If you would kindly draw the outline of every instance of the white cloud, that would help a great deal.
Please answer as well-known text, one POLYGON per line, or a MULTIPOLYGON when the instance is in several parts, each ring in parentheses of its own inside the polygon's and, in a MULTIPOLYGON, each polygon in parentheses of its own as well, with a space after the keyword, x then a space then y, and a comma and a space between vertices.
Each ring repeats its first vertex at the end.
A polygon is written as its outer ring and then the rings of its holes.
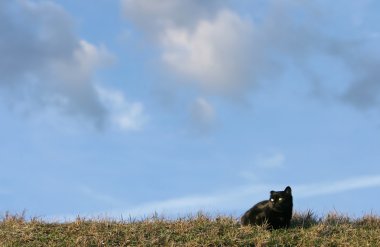
POLYGON ((113 118, 115 123, 117 123, 121 129, 126 130, 140 130, 143 126, 145 123, 147 118, 143 115, 143 105, 140 103, 134 103, 124 108, 126 109, 120 113, 113 118))
POLYGON ((251 47, 253 43, 253 28, 250 22, 242 19, 234 13, 228 10, 224 10, 219 12, 215 19, 211 20, 200 20, 194 30, 183 28, 166 28, 161 36, 161 40, 163 47, 162 59, 166 63, 176 72, 188 77, 192 78, 199 84, 202 89, 213 92, 214 91, 225 94, 230 94, 241 90, 247 82, 247 78, 250 78, 252 69, 250 64, 251 60, 251 47))
POLYGON ((0 38, 0 94, 9 104, 18 106, 23 105, 26 111, 42 113, 46 110, 52 110, 70 116, 84 118, 98 128, 105 128, 106 123, 110 121, 117 125, 124 130, 136 130, 141 128, 144 122, 143 105, 139 103, 128 103, 120 93, 120 102, 116 102, 111 96, 104 101, 105 94, 101 94, 95 84, 97 70, 113 63, 115 58, 105 46, 92 44, 76 35, 72 17, 60 6, 50 1, 21 1, 2 1, 0 11, 0 30, 2 34, 0 38))
POLYGON ((139 102, 127 102, 122 92, 115 90, 106 89, 101 87, 97 87, 97 91, 101 100, 107 108, 109 112, 112 123, 122 130, 128 131, 132 131, 141 130, 148 120, 148 117, 145 113, 143 104, 139 102))
POLYGON ((260 174, 263 170, 267 171, 267 170, 284 168, 283 167, 285 166, 286 158, 285 154, 279 151, 268 151, 270 152, 265 152, 261 154, 254 155, 252 162, 251 160, 252 166, 248 169, 239 171, 238 174, 240 177, 247 181, 253 182, 257 182, 260 181, 260 174))
POLYGON ((74 57, 83 73, 93 73, 98 67, 102 66, 107 65, 112 62, 114 58, 104 46, 97 47, 88 42, 84 40, 79 40, 80 48, 74 52, 74 57))
POLYGON ((44 100, 43 104, 53 105, 65 113, 72 115, 82 115, 95 122, 98 127, 103 127, 107 117, 108 112, 98 97, 93 80, 94 75, 98 67, 103 66, 109 63, 113 60, 113 56, 103 47, 97 47, 83 40, 79 40, 77 48, 72 51, 72 57, 65 59, 55 59, 45 66, 46 72, 38 75, 40 84, 40 89, 39 96, 44 100))
POLYGON ((283 166, 286 160, 286 158, 284 154, 280 152, 276 152, 274 153, 273 153, 265 155, 260 155, 256 157, 255 162, 256 165, 261 167, 270 168, 278 168, 283 166))
POLYGON ((125 17, 137 24, 139 28, 143 29, 147 35, 154 39, 161 33, 163 29, 170 27, 176 27, 183 26, 190 27, 196 24, 199 19, 208 17, 214 14, 217 9, 226 1, 222 0, 210 0, 206 1, 200 0, 162 0, 158 1, 144 0, 121 0, 122 10, 125 17))
MULTIPOLYGON (((320 95, 327 95, 365 110, 380 105, 378 80, 379 76, 377 68, 380 63, 377 55, 378 45, 373 38, 364 37, 354 38, 361 32, 355 32, 355 23, 351 16, 377 15, 374 10, 370 11, 371 4, 347 3, 347 9, 337 17, 324 9, 325 3, 312 3, 304 1, 268 1, 262 6, 260 15, 253 14, 251 19, 244 18, 225 1, 193 1, 165 0, 161 2, 145 0, 122 0, 124 13, 127 19, 133 22, 162 49, 161 57, 164 64, 168 66, 170 72, 180 75, 179 83, 186 81, 207 92, 223 96, 243 97, 258 84, 279 79, 288 66, 292 66, 310 82, 311 90, 319 90, 320 95), (348 82, 338 90, 331 88, 332 81, 315 79, 320 77, 331 78, 329 74, 316 68, 315 63, 321 56, 329 57, 331 63, 339 65, 343 62, 347 67, 338 73, 346 73, 348 82), (343 32, 334 32, 334 30, 343 30, 350 33, 350 37, 342 36, 343 32)), ((332 9, 340 8, 340 2, 329 6, 332 9)))
POLYGON ((206 131, 214 125, 216 120, 216 114, 214 108, 206 99, 202 98, 197 98, 193 103, 190 110, 191 116, 191 120, 195 127, 202 131, 206 131))
POLYGON ((53 107, 69 115, 77 115, 91 120, 96 126, 101 127, 107 114, 96 95, 92 81, 97 68, 112 60, 112 55, 103 47, 97 47, 79 38, 75 34, 71 17, 57 4, 47 1, 5 1, 0 11, 0 29, 2 33, 0 40, 0 52, 2 56, 0 63, 0 87, 3 91, 2 96, 13 104, 18 104, 18 101, 24 101, 34 106, 27 110, 33 110, 53 107))
POLYGON ((219 1, 218 4, 201 1, 187 1, 165 0, 163 5, 159 6, 150 1, 123 0, 123 9, 126 17, 138 25, 149 36, 153 36, 162 49, 162 61, 170 68, 171 72, 178 74, 186 81, 190 81, 202 90, 224 96, 235 96, 240 97, 246 94, 247 90, 255 86, 263 78, 278 76, 281 67, 273 51, 290 54, 297 49, 296 57, 303 56, 303 52, 308 52, 313 45, 320 41, 314 41, 312 33, 308 29, 296 28, 291 25, 293 20, 286 14, 287 8, 282 4, 275 2, 269 3, 272 7, 265 18, 258 23, 249 18, 244 18, 232 9, 228 8, 225 1, 219 1), (155 10, 157 15, 151 15, 155 10), (192 14, 181 15, 184 12, 192 14))

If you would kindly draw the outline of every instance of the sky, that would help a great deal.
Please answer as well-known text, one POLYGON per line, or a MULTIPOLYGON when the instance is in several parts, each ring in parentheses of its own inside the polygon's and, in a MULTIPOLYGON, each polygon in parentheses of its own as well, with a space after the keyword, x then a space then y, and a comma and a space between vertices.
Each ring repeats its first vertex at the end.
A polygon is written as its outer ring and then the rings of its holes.
POLYGON ((300 212, 310 210, 320 215, 335 212, 357 217, 367 214, 380 214, 380 72, 380 2, 375 0, 306 1, 302 0, 159 0, 0 0, 0 213, 19 213, 25 211, 27 216, 58 220, 69 220, 78 216, 89 217, 144 218, 157 213, 166 217, 179 217, 200 212, 240 216, 255 203, 269 198, 269 192, 291 186, 294 200, 294 210, 300 212))

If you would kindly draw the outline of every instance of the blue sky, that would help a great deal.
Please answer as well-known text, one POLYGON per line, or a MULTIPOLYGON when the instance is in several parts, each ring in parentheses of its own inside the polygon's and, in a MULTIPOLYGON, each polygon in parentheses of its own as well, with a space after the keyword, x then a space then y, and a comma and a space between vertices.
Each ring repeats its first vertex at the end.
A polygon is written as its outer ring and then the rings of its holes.
POLYGON ((0 2, 0 166, 0 212, 20 212, 26 209, 27 215, 53 219, 70 219, 77 216, 145 217, 155 212, 171 217, 202 211, 238 216, 255 203, 268 198, 270 190, 282 190, 288 185, 293 188, 294 208, 298 211, 310 209, 319 214, 336 211, 355 216, 371 213, 380 213, 378 195, 380 184, 380 16, 380 1, 314 1, 150 0, 60 0, 55 1, 5 0, 0 2))

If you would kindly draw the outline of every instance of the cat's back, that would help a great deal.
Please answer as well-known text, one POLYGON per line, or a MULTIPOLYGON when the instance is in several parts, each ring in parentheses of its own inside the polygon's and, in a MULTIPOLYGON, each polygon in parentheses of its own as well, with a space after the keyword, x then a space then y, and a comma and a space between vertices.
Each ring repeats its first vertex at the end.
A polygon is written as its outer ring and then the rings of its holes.
POLYGON ((241 218, 241 224, 244 225, 248 225, 254 223, 256 223, 257 219, 264 217, 265 217, 266 214, 269 206, 269 200, 265 200, 256 204, 246 211, 241 218))

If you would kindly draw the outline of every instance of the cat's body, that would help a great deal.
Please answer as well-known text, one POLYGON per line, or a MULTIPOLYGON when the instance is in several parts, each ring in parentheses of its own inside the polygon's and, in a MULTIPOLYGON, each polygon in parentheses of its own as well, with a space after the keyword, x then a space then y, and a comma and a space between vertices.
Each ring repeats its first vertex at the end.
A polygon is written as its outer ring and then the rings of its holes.
POLYGON ((285 228, 289 227, 292 215, 293 203, 291 189, 288 185, 284 191, 270 191, 270 199, 258 203, 248 210, 241 218, 241 225, 261 225, 265 223, 268 223, 268 228, 273 229, 285 228))

